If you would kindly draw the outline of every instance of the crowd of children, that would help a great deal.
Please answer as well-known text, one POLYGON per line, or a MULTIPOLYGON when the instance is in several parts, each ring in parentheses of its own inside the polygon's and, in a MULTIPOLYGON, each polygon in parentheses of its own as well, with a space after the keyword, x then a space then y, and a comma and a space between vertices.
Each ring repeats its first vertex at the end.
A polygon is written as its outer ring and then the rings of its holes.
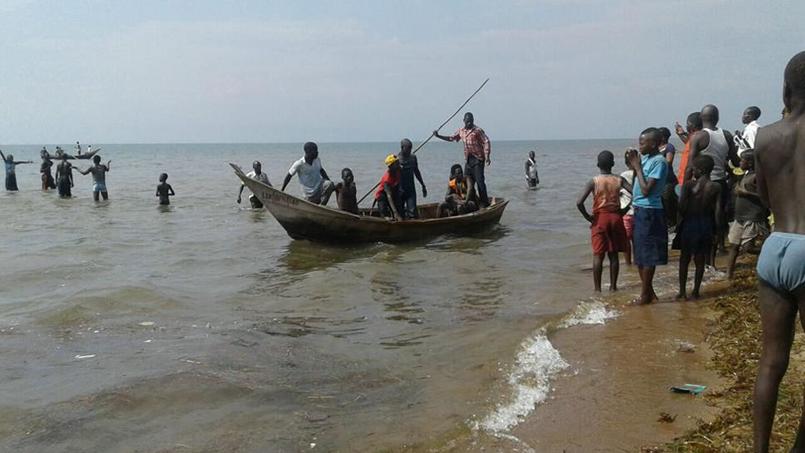
POLYGON ((677 124, 677 133, 685 145, 680 160, 678 171, 674 172, 675 149, 669 141, 671 131, 666 128, 647 128, 639 136, 639 150, 627 150, 625 156, 626 171, 613 176, 614 155, 606 150, 598 155, 599 175, 588 181, 577 202, 578 209, 591 224, 591 238, 593 253, 593 278, 595 291, 600 291, 604 257, 608 257, 610 265, 610 290, 616 290, 619 267, 618 253, 624 253, 626 265, 637 264, 642 285, 639 303, 649 303, 657 299, 652 285, 656 266, 668 263, 669 230, 674 235, 672 249, 679 250, 679 299, 688 299, 687 282, 689 263, 694 262, 695 270, 692 297, 698 298, 706 265, 714 265, 716 252, 720 245, 729 255, 727 273, 732 278, 736 260, 741 251, 757 247, 756 242, 769 234, 769 211, 760 201, 754 169, 754 143, 760 109, 749 106, 743 116, 746 132, 736 131, 734 136, 717 127, 718 109, 711 104, 688 116, 686 131, 677 124), (591 194, 593 198, 593 213, 588 213, 584 203, 591 194))

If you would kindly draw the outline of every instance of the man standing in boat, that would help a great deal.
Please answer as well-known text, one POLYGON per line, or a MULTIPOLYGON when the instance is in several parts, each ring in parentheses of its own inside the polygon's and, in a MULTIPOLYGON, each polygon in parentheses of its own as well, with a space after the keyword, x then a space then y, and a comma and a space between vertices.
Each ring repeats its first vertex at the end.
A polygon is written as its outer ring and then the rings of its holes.
POLYGON ((474 124, 474 115, 470 112, 466 112, 463 119, 465 126, 451 136, 442 136, 436 131, 432 132, 434 136, 440 139, 451 142, 464 141, 464 152, 466 160, 464 173, 469 189, 468 199, 477 199, 482 208, 489 206, 487 191, 485 182, 484 167, 490 165, 491 142, 483 130, 474 124), (477 195, 475 188, 477 184, 477 195))
POLYGON ((401 141, 401 150, 399 154, 398 159, 401 169, 401 179, 400 183, 401 189, 401 197, 404 217, 408 219, 414 219, 418 218, 417 202, 416 198, 415 177, 421 185, 423 197, 427 197, 427 190, 418 166, 418 162, 416 156, 412 154, 412 142, 406 138, 401 141))
POLYGON ((335 186, 328 176, 326 172, 322 167, 318 155, 318 151, 317 144, 313 142, 307 142, 304 146, 304 157, 293 163, 288 172, 283 182, 282 189, 283 192, 291 179, 293 175, 297 175, 304 195, 306 200, 312 203, 317 204, 326 205, 330 196, 334 190, 335 186))

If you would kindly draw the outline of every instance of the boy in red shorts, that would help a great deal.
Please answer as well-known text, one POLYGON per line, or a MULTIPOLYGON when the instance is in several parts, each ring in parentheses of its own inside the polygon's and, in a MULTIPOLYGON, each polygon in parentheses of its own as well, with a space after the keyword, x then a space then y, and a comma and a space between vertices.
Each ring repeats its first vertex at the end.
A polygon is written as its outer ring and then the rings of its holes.
POLYGON ((582 214, 591 224, 591 240, 593 251, 593 267, 594 287, 596 292, 600 292, 603 267, 603 256, 608 255, 610 266, 610 291, 616 291, 619 268, 618 253, 627 250, 628 242, 622 218, 628 207, 622 209, 620 202, 620 192, 623 188, 631 193, 632 187, 625 179, 611 173, 614 162, 614 155, 609 151, 602 151, 598 156, 598 166, 600 170, 600 175, 594 177, 586 185, 577 202, 577 207, 582 214), (587 211, 584 203, 591 193, 593 194, 593 212, 592 217, 587 211))

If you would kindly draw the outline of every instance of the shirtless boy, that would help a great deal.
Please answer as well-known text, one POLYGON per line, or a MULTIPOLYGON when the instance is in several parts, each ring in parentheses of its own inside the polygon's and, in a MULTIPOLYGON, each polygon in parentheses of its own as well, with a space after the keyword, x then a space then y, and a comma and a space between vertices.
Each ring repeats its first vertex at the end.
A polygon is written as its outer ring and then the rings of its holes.
MULTIPOLYGON (((797 313, 805 311, 805 226, 805 165, 805 52, 800 52, 789 61, 784 73, 783 99, 787 113, 784 119, 759 130, 755 144, 757 181, 760 198, 770 209, 775 219, 775 230, 764 243, 757 265, 759 284, 759 303, 762 327, 762 349, 754 395, 753 413, 754 425, 754 447, 756 452, 768 451, 780 383, 787 369, 795 328, 797 313)), ((800 422, 796 439, 792 452, 805 452, 805 417, 800 422)))
POLYGON ((105 174, 110 171, 111 160, 105 165, 101 164, 101 158, 98 154, 93 157, 94 166, 90 167, 86 170, 77 169, 77 171, 83 175, 87 175, 88 173, 92 173, 94 182, 93 187, 93 198, 95 202, 99 201, 99 193, 103 198, 103 200, 108 200, 108 192, 105 181, 105 174))
POLYGON ((72 165, 68 162, 65 154, 61 154, 61 162, 57 165, 56 174, 56 178, 58 191, 60 198, 71 198, 71 189, 74 185, 72 171, 72 165))
POLYGON ((342 181, 335 185, 336 198, 339 209, 355 214, 359 214, 356 192, 356 186, 354 182, 354 176, 352 170, 349 168, 344 168, 341 173, 342 177, 342 181))
POLYGON ((157 187, 156 192, 156 196, 159 197, 159 205, 169 205, 170 203, 169 197, 175 195, 171 185, 167 183, 168 175, 167 173, 162 173, 159 178, 160 183, 157 187))
POLYGON ((717 220, 721 218, 721 207, 720 200, 722 186, 710 180, 710 175, 713 170, 714 162, 710 156, 702 155, 696 157, 692 163, 692 179, 687 180, 682 186, 679 207, 681 220, 672 248, 681 250, 679 265, 679 292, 676 299, 687 300, 686 288, 689 265, 692 257, 695 264, 694 288, 692 294, 693 298, 698 299, 705 268, 705 261, 712 252, 715 239, 717 220))

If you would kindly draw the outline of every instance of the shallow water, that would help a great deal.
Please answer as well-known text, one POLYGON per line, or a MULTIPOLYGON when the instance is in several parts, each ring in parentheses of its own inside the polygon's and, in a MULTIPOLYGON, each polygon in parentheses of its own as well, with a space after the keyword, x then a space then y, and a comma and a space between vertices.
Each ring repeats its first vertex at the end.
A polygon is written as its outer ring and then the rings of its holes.
MULTIPOLYGON (((0 226, 0 331, 3 362, 0 379, 0 449, 23 451, 118 451, 175 449, 256 451, 335 450, 370 450, 426 444, 477 425, 491 414, 519 420, 518 413, 495 412, 516 402, 517 388, 509 383, 521 352, 546 324, 561 318, 589 299, 591 281, 581 267, 588 262, 588 229, 575 208, 575 198, 587 178, 596 173, 595 156, 601 148, 622 149, 631 141, 559 141, 551 142, 493 142, 493 165, 486 171, 491 194, 512 200, 497 228, 471 237, 444 237, 412 244, 338 247, 291 240, 268 213, 236 205, 238 183, 226 162, 248 165, 259 158, 274 185, 280 184, 290 163, 301 156, 301 144, 207 145, 102 145, 101 155, 113 163, 107 178, 111 201, 94 204, 91 198, 91 177, 76 175, 75 198, 61 201, 54 193, 39 193, 38 165, 17 167, 20 193, 0 193, 3 216, 0 226), (536 146, 542 188, 529 192, 522 175, 526 152, 536 146), (158 175, 165 170, 176 193, 169 209, 159 209, 154 194, 158 175)), ((361 195, 382 175, 383 157, 397 147, 393 144, 320 144, 321 163, 335 179, 344 165, 353 168, 361 195)), ((423 202, 439 200, 443 193, 450 164, 461 160, 460 144, 435 143, 420 151, 420 166, 431 194, 423 202)), ((36 159, 38 146, 3 146, 20 159, 36 159)), ((287 190, 299 193, 295 179, 287 190)))

